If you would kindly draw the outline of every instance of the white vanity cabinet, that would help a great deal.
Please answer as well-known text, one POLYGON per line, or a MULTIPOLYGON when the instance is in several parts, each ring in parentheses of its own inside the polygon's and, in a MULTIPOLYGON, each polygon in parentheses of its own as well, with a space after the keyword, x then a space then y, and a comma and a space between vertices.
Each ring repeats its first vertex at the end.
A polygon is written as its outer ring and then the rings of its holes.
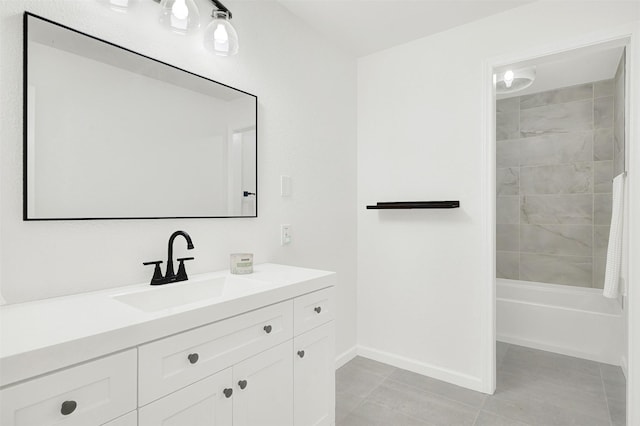
MULTIPOLYGON (((258 268, 261 277, 274 276, 274 285, 257 293, 250 293, 184 310, 143 313, 131 311, 131 320, 122 317, 132 309, 114 301, 121 297, 122 291, 72 297, 73 303, 83 304, 83 312, 91 309, 91 303, 103 314, 97 322, 77 322, 78 315, 60 319, 51 327, 45 322, 32 322, 38 328, 29 331, 60 342, 49 349, 39 346, 37 355, 18 348, 23 327, 7 327, 1 342, 0 357, 0 426, 331 426, 335 419, 334 318, 334 300, 331 273, 267 264, 258 268), (111 327, 105 312, 110 312, 121 323, 131 321, 131 325, 121 329, 111 327), (88 328, 104 330, 105 335, 89 333, 88 328), (54 335, 61 327, 65 330, 60 336, 54 335)), ((4 324, 20 324, 15 319, 32 318, 44 308, 58 313, 71 306, 70 299, 60 298, 51 304, 0 307, 4 324)))
POLYGON ((136 349, 131 349, 121 353, 115 354, 21 383, 4 389, 0 391, 0 426, 77 426, 102 425, 136 408, 136 366, 137 362, 136 349))
POLYGON ((315 426, 332 425, 335 415, 333 299, 331 287, 163 339, 140 347, 139 364, 140 406, 163 393, 171 393, 140 408, 139 426, 176 426, 181 425, 200 426, 315 426), (228 369, 203 379, 223 367, 228 369), (194 363, 188 360, 195 354, 199 355, 194 363), (300 333, 294 337, 294 329, 300 333))

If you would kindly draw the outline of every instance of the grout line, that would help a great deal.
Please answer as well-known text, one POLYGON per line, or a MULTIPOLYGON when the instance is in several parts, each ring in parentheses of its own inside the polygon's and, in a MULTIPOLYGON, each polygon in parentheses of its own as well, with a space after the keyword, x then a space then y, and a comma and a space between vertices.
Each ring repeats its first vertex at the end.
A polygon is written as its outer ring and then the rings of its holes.
MULTIPOLYGON (((402 385, 421 392, 436 396, 444 400, 465 406, 466 407, 474 409, 481 409, 484 404, 484 399, 483 404, 479 407, 474 406, 449 397, 445 396, 441 394, 436 391, 427 390, 413 385, 408 383, 404 382, 391 378, 387 378, 386 380, 402 385)), ((471 389, 461 388, 463 389, 480 394, 481 395, 486 395, 481 392, 470 390, 471 389)), ((440 381, 438 381, 444 384, 448 385, 457 386, 449 383, 440 381)))
POLYGON ((613 421, 611 417, 611 413, 609 405, 609 399, 607 395, 606 389, 604 384, 604 380, 601 366, 599 363, 598 368, 598 369, 600 373, 600 377, 602 385, 603 393, 605 401, 605 404, 607 408, 607 411, 609 419, 610 426, 613 426, 613 421))
MULTIPOLYGON (((372 387, 370 391, 365 394, 360 402, 354 406, 351 410, 348 411, 345 417, 346 418, 356 411, 366 401, 370 395, 386 381, 388 377, 394 370, 390 370, 392 371, 386 375, 373 373, 368 373, 382 378, 382 380, 376 385, 372 387)), ((344 365, 348 365, 351 361, 344 365)), ((396 367, 393 368, 396 369, 396 367)))

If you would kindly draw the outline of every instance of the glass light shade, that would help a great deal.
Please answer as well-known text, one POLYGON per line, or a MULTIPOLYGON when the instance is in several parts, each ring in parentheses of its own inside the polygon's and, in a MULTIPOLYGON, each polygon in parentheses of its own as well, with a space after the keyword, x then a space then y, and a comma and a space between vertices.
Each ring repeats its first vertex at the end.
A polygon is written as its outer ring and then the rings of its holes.
POLYGON ((238 37, 237 33, 235 29, 228 19, 228 15, 224 12, 214 12, 213 17, 214 18, 204 31, 204 45, 206 49, 220 56, 229 56, 237 54, 239 48, 238 37))
POLYGON ((194 0, 161 0, 161 9, 160 22, 165 26, 175 32, 182 33, 187 33, 198 28, 200 24, 199 10, 194 0))
POLYGON ((504 73, 494 74, 495 89, 497 94, 506 94, 515 92, 526 89, 533 84, 536 76, 536 71, 535 67, 530 67, 517 70, 509 70, 504 73))

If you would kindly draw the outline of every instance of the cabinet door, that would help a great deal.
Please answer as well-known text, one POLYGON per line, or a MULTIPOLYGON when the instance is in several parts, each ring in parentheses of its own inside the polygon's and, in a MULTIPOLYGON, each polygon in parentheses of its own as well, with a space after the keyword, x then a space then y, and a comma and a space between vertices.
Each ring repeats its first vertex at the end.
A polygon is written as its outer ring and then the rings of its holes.
POLYGON ((139 426, 230 426, 232 422, 232 397, 235 392, 232 387, 232 376, 231 369, 229 368, 193 384, 143 407, 139 409, 139 426))
POLYGON ((292 341, 290 340, 282 344, 261 353, 238 364, 233 367, 234 388, 233 403, 233 426, 293 426, 293 390, 292 341))
POLYGON ((294 343, 294 424, 298 426, 328 426, 333 424, 335 416, 335 384, 334 321, 325 324, 295 338, 294 343))

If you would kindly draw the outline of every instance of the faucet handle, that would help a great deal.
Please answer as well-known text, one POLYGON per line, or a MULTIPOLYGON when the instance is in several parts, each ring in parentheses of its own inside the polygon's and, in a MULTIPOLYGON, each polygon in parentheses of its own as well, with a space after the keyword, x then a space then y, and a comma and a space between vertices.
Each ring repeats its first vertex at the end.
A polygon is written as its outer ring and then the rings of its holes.
POLYGON ((179 264, 178 271, 176 275, 176 281, 184 281, 188 280, 188 275, 187 277, 186 269, 184 265, 184 261, 194 260, 194 257, 185 257, 183 258, 178 258, 179 264))
POLYGON ((152 261, 148 262, 143 262, 143 265, 147 266, 150 265, 155 265, 154 272, 153 276, 150 283, 152 285, 156 285, 161 283, 159 282, 163 280, 163 278, 162 273, 160 268, 160 264, 164 263, 161 261, 152 261))

